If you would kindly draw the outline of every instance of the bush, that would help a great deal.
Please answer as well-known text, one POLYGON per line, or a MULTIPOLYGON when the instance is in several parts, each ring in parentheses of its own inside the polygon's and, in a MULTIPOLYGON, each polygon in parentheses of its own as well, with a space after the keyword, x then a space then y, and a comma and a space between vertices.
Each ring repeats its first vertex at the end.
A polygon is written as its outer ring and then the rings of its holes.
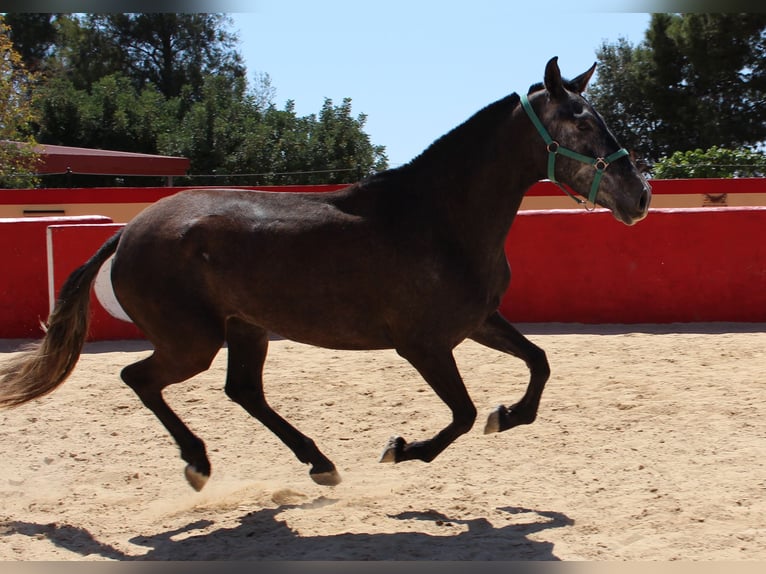
POLYGON ((669 157, 664 157, 655 163, 652 169, 652 177, 659 179, 710 178, 762 177, 766 174, 766 156, 763 152, 745 148, 733 150, 714 146, 704 151, 699 149, 682 152, 675 152, 669 157))

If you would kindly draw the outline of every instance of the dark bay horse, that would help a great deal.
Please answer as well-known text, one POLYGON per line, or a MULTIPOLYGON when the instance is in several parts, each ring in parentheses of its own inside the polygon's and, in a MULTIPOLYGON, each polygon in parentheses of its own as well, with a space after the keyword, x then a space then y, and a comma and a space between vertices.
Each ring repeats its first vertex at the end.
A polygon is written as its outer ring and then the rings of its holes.
POLYGON ((277 435, 309 469, 313 481, 332 486, 341 480, 333 464, 314 444, 270 407, 263 394, 262 373, 270 331, 301 343, 338 349, 392 349, 412 364, 453 413, 451 422, 431 438, 410 442, 394 436, 384 450, 381 461, 431 460, 473 426, 477 413, 454 362, 453 349, 466 338, 524 360, 530 371, 529 385, 519 403, 497 407, 490 415, 484 432, 497 432, 534 421, 549 372, 547 357, 496 311, 511 277, 503 246, 526 189, 546 177, 612 211, 616 218, 629 226, 647 216, 651 195, 649 187, 589 102, 581 96, 596 66, 570 81, 562 79, 555 57, 546 66, 543 82, 521 97, 514 93, 484 108, 406 165, 380 173, 337 192, 309 194, 256 192, 219 189, 191 190, 160 200, 139 214, 68 278, 50 317, 44 339, 2 367, 0 374, 0 406, 16 406, 52 391, 73 371, 87 334, 89 290, 100 267, 114 253, 111 281, 120 304, 155 348, 151 356, 126 367, 120 375, 174 437, 187 464, 186 477, 196 490, 203 487, 212 470, 203 441, 194 435, 163 399, 163 389, 206 370, 225 343, 229 349, 225 393, 277 435))

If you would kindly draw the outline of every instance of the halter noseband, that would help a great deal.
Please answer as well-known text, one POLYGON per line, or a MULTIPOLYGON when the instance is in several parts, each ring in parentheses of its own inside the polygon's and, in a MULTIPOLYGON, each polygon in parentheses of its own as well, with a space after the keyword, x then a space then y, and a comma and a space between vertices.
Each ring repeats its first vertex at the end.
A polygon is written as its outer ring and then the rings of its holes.
POLYGON ((556 155, 560 154, 586 164, 592 165, 596 171, 587 201, 595 207, 595 201, 603 174, 610 163, 628 154, 627 149, 621 148, 605 158, 593 158, 573 151, 563 147, 551 137, 535 113, 526 95, 521 95, 521 101, 523 108, 545 142, 548 153, 548 179, 578 203, 588 205, 585 201, 573 195, 567 188, 555 179, 555 165, 556 155))

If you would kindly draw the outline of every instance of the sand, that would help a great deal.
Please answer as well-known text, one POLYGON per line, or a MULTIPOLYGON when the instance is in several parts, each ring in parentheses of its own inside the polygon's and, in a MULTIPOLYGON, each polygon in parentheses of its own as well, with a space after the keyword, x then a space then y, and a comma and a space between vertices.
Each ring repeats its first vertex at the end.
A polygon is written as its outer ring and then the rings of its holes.
MULTIPOLYGON (((338 487, 322 487, 311 482, 307 470, 278 439, 223 394, 226 350, 222 350, 210 370, 166 391, 171 406, 206 441, 214 472, 206 487, 197 494, 185 481, 177 448, 160 424, 119 379, 121 368, 151 352, 145 341, 89 343, 72 377, 53 394, 0 415, 0 560, 556 560, 575 561, 766 560, 766 325, 700 325, 656 326, 521 326, 531 339, 546 350, 553 370, 536 423, 485 437, 482 432, 486 416, 496 404, 516 402, 527 384, 527 368, 519 361, 468 341, 456 349, 456 359, 480 414, 475 426, 431 463, 382 464, 377 461, 388 438, 395 433, 414 440, 431 436, 448 422, 449 412, 408 364, 391 351, 343 352, 312 348, 285 340, 273 340, 266 368, 266 393, 274 407, 317 443, 335 463, 344 480, 338 487)), ((11 356, 16 341, 0 341, 0 361, 11 356)))

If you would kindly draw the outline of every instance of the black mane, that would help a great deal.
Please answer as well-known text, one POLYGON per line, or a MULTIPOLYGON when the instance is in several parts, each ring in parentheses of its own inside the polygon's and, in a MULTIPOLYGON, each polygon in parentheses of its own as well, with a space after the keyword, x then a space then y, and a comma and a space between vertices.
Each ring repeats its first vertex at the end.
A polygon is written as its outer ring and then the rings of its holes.
POLYGON ((519 95, 515 92, 488 105, 477 112, 464 122, 437 139, 421 153, 406 164, 396 169, 401 170, 408 170, 416 167, 426 162, 437 163, 443 158, 458 152, 464 155, 480 155, 482 150, 478 143, 487 138, 485 134, 490 133, 503 118, 508 116, 520 101, 519 95))

